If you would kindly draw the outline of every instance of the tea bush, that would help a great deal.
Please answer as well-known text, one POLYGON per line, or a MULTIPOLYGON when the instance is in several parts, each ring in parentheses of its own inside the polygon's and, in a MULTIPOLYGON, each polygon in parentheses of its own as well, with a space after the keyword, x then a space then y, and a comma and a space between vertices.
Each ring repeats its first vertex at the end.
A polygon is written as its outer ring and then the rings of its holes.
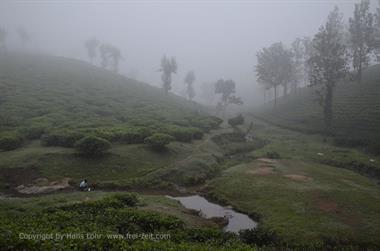
POLYGON ((244 118, 241 113, 240 115, 239 113, 239 115, 230 119, 228 119, 228 124, 233 127, 240 125, 242 125, 244 122, 244 118))
POLYGON ((201 139, 203 136, 203 132, 199 129, 191 127, 184 127, 172 126, 167 129, 167 133, 175 138, 175 140, 182 142, 190 142, 194 139, 201 139))
POLYGON ((0 150, 7 151, 13 150, 20 147, 21 146, 23 142, 23 138, 19 135, 13 133, 9 133, 9 134, 0 135, 0 150))
POLYGON ((41 144, 44 146, 53 146, 70 147, 74 147, 75 143, 84 136, 82 133, 77 132, 73 131, 61 130, 59 131, 53 131, 46 134, 42 135, 41 140, 41 144))
POLYGON ((111 143, 105 139, 93 136, 87 136, 79 140, 75 145, 75 146, 80 153, 91 155, 100 155, 106 152, 111 147, 111 143))
POLYGON ((175 139, 171 136, 167 134, 160 133, 156 133, 144 139, 144 143, 157 150, 161 150, 165 149, 166 145, 167 145, 172 141, 175 139))

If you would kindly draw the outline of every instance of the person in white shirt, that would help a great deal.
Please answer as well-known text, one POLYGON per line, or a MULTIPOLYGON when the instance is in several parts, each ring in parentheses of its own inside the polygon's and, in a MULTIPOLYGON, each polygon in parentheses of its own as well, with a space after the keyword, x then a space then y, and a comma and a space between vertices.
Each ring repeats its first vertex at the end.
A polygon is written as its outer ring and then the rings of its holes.
POLYGON ((89 190, 87 180, 85 179, 81 181, 79 186, 80 190, 85 191, 85 190, 89 190))

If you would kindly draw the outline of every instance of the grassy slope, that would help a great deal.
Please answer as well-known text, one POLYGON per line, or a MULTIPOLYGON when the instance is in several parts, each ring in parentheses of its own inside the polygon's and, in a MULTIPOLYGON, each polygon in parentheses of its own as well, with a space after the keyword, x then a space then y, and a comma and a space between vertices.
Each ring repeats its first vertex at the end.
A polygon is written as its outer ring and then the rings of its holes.
POLYGON ((111 126, 142 123, 146 124, 158 122, 177 123, 183 122, 185 116, 192 115, 201 108, 174 95, 165 95, 162 90, 102 69, 81 61, 63 58, 35 55, 11 54, 0 59, 0 127, 1 131, 13 130, 17 127, 38 125, 50 128, 91 128, 105 126, 111 126))
MULTIPOLYGON (((380 65, 375 65, 365 71, 363 77, 363 82, 360 84, 352 82, 341 83, 337 85, 334 97, 334 133, 354 139, 369 139, 373 142, 379 141, 380 137, 380 65)), ((323 131, 323 127, 322 110, 317 101, 316 97, 310 88, 301 88, 296 93, 284 98, 279 98, 277 108, 273 109, 273 103, 270 103, 256 110, 255 114, 271 122, 279 125, 304 131, 315 132, 323 131)))
POLYGON ((224 201, 245 212, 255 215, 260 215, 263 226, 274 230, 289 243, 301 245, 315 243, 319 241, 329 239, 350 240, 354 243, 359 244, 380 245, 378 237, 380 233, 380 197, 379 186, 374 181, 348 170, 331 166, 320 164, 323 159, 334 158, 338 161, 349 163, 354 160, 360 162, 370 163, 369 159, 374 158, 374 167, 379 168, 380 159, 375 157, 364 154, 357 150, 333 146, 328 142, 323 142, 323 137, 316 135, 307 135, 269 125, 254 119, 255 126, 253 132, 256 137, 265 138, 270 143, 249 155, 255 158, 266 157, 267 152, 278 152, 282 159, 276 161, 273 165, 272 172, 268 174, 255 174, 264 164, 257 160, 247 163, 238 165, 223 172, 222 176, 214 179, 208 183, 209 192, 217 198, 224 201), (312 180, 302 181, 295 181, 283 175, 294 174, 310 177, 312 180), (322 152, 323 156, 317 155, 322 152))
MULTIPOLYGON (((208 118, 202 107, 172 94, 166 95, 162 90, 113 73, 80 61, 64 58, 36 55, 10 54, 0 59, 0 135, 9 132, 21 133, 32 128, 41 128, 47 133, 57 130, 81 131, 100 129, 112 133, 114 128, 147 128, 151 130, 175 126, 182 128, 191 127, 188 117, 199 119, 208 118)), ((114 143, 108 155, 96 158, 87 158, 78 155, 70 148, 42 146, 38 137, 34 140, 26 141, 22 147, 16 150, 0 152, 0 178, 2 191, 19 185, 32 183, 36 178, 43 177, 50 181, 69 177, 76 183, 85 177, 93 184, 98 182, 102 185, 122 186, 131 185, 136 178, 142 178, 155 171, 171 165, 193 152, 192 143, 172 142, 167 151, 155 152, 141 144, 126 144, 114 143)), ((207 159, 206 166, 215 164, 215 159, 206 153, 199 157, 202 165, 203 157, 207 159)), ((200 163, 190 163, 196 170, 200 163)), ((142 186, 149 185, 136 181, 142 186)), ((204 176, 202 172, 197 173, 204 176)))

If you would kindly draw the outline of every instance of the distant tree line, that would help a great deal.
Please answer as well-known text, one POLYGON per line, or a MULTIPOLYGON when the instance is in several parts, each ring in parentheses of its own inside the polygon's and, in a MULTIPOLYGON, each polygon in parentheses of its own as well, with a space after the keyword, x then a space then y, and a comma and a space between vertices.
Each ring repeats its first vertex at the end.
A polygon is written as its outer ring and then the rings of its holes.
POLYGON ((353 17, 349 19, 348 25, 344 26, 343 17, 336 6, 330 13, 325 24, 321 26, 312 39, 307 37, 301 38, 296 38, 289 48, 280 42, 275 43, 268 47, 261 50, 257 53, 257 62, 255 69, 258 82, 264 86, 264 97, 266 90, 274 89, 274 107, 277 104, 278 88, 282 86, 283 92, 283 97, 287 95, 289 85, 294 93, 299 86, 311 86, 315 92, 322 107, 326 132, 330 132, 333 120, 333 106, 334 90, 337 83, 342 80, 347 79, 352 79, 361 84, 363 70, 369 66, 371 62, 376 60, 380 63, 380 1, 375 13, 370 13, 370 0, 362 0, 355 5, 353 17))

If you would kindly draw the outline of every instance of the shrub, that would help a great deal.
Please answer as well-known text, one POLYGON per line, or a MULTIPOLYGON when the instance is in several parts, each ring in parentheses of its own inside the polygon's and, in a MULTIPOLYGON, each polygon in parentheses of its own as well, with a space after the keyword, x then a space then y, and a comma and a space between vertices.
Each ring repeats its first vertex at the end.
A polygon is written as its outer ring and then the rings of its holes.
POLYGON ((150 129, 145 127, 123 127, 119 128, 109 128, 97 129, 94 131, 90 132, 92 135, 106 139, 111 142, 117 142, 125 144, 134 144, 143 143, 145 138, 149 136, 151 136, 152 133, 150 129))
POLYGON ((183 142, 189 142, 191 141, 193 137, 192 132, 191 130, 187 128, 177 127, 173 127, 169 129, 168 134, 169 134, 175 138, 175 140, 183 142))
POLYGON ((210 131, 211 129, 215 129, 219 128, 220 124, 223 123, 223 120, 217 117, 211 116, 207 116, 209 117, 191 117, 187 118, 191 126, 198 128, 206 132, 210 131))
POLYGON ((209 123, 212 128, 212 129, 216 129, 223 123, 223 119, 213 116, 212 116, 208 117, 208 119, 209 123))
POLYGON ((105 139, 93 136, 87 136, 79 140, 75 145, 75 146, 79 152, 84 153, 82 154, 96 155, 105 153, 111 147, 111 143, 105 139))
POLYGON ((32 127, 28 127, 20 129, 20 133, 27 139, 32 140, 36 139, 40 139, 41 137, 45 132, 45 127, 41 126, 30 126, 32 127))
POLYGON ((268 229, 264 228, 259 225, 259 226, 254 229, 243 230, 239 232, 239 236, 242 241, 243 242, 249 244, 254 244, 258 246, 273 246, 281 242, 279 238, 275 232, 268 229))
POLYGON ((0 137, 0 149, 6 151, 13 150, 21 146, 23 142, 23 141, 22 137, 16 134, 10 134, 8 135, 4 135, 0 137))
POLYGON ((165 148, 174 138, 171 136, 167 134, 160 133, 156 133, 144 139, 144 143, 157 150, 161 150, 165 148))
POLYGON ((242 125, 244 122, 244 118, 240 113, 239 115, 235 117, 228 120, 228 124, 233 127, 240 125, 242 125))
POLYGON ((195 139, 202 139, 203 135, 204 135, 202 131, 200 129, 196 128, 191 128, 192 132, 192 138, 195 139))
POLYGON ((192 127, 183 127, 173 126, 168 129, 165 129, 164 132, 174 137, 175 139, 176 140, 182 142, 190 142, 194 139, 200 139, 203 137, 203 133, 200 129, 192 127))
POLYGON ((89 134, 91 134, 91 135, 105 139, 111 142, 117 141, 117 133, 113 131, 104 129, 97 129, 89 134))
POLYGON ((124 194, 116 194, 110 197, 112 199, 114 199, 121 202, 126 205, 130 207, 132 207, 136 206, 138 202, 138 198, 137 198, 136 194, 132 193, 126 193, 124 194))
POLYGON ((275 159, 280 159, 280 154, 274 151, 270 151, 266 153, 266 157, 268 158, 275 159))
POLYGON ((147 128, 127 128, 129 129, 120 130, 120 131, 116 133, 117 137, 116 141, 127 144, 134 144, 143 143, 145 138, 151 136, 151 130, 147 128))
POLYGON ((42 145, 47 146, 56 146, 69 147, 73 147, 77 141, 83 137, 83 134, 82 134, 78 132, 66 131, 55 131, 47 134, 45 134, 41 137, 41 141, 42 145))

